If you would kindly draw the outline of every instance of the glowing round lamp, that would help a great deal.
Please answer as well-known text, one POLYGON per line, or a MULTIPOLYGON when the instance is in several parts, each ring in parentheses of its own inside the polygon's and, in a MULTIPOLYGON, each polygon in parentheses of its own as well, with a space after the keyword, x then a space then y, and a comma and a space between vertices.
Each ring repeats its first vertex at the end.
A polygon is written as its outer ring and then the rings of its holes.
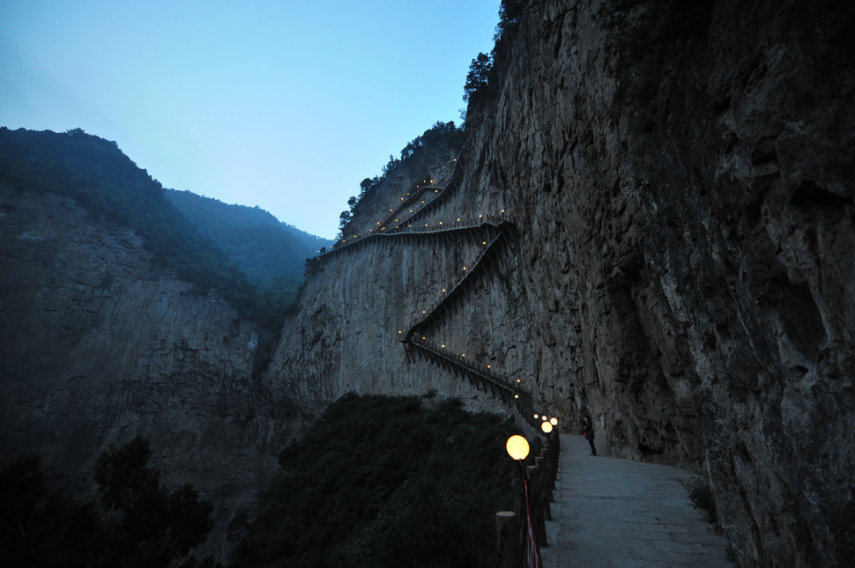
POLYGON ((541 428, 544 433, 549 434, 553 429, 553 425, 549 422, 542 422, 541 428))
POLYGON ((511 458, 518 461, 523 460, 526 458, 529 452, 529 445, 527 441, 523 436, 517 435, 513 435, 506 441, 506 449, 511 458))
POLYGON ((553 417, 554 418, 551 418, 549 422, 550 422, 552 426, 557 426, 558 422, 557 418, 553 417))
POLYGON ((542 415, 542 419, 543 421, 547 421, 548 419, 549 418, 545 415, 542 415))
POLYGON ((538 419, 539 418, 539 414, 535 414, 533 415, 534 419, 538 419))

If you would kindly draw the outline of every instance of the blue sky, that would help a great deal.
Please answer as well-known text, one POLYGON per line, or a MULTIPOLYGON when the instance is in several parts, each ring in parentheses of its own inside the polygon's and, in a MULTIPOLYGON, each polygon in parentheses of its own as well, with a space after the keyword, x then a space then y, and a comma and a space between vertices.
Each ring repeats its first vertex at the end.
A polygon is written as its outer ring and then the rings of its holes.
POLYGON ((232 203, 262 207, 287 223, 328 238, 333 237, 348 197, 358 193, 360 180, 377 175, 390 156, 439 120, 459 122, 464 80, 470 63, 479 51, 490 52, 500 0, 328 0, 236 1, 0 0, 0 127, 63 131, 76 127, 118 143, 121 150, 166 187, 184 189, 232 203))

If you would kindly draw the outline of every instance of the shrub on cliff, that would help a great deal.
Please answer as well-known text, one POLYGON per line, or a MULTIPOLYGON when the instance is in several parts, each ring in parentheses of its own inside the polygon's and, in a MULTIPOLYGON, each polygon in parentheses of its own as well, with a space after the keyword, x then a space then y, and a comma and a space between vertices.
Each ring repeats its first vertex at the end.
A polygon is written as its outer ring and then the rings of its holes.
POLYGON ((418 398, 360 397, 349 395, 329 407, 302 441, 284 450, 280 458, 281 472, 261 497, 255 517, 234 553, 233 566, 309 566, 392 567, 493 566, 496 562, 494 512, 512 507, 512 465, 504 450, 505 439, 513 432, 512 424, 495 415, 467 413, 454 402, 446 402, 433 409, 424 408, 418 398))

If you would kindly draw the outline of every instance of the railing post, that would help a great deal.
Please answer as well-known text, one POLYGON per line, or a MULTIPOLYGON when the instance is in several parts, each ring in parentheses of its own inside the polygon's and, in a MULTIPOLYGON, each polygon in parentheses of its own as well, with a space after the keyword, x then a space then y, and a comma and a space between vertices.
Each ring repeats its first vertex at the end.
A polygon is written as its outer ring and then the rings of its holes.
POLYGON ((536 457, 535 460, 537 466, 541 473, 540 478, 540 491, 542 497, 544 516, 546 520, 551 520, 551 513, 549 504, 552 500, 551 475, 551 469, 543 454, 545 451, 544 449, 541 456, 536 457))
POLYGON ((552 501, 552 494, 555 488, 555 481, 557 472, 552 453, 547 445, 542 452, 544 464, 544 467, 547 473, 546 478, 546 482, 549 492, 550 501, 552 501))
POLYGON ((522 544, 520 538, 519 516, 516 513, 508 511, 501 511, 496 513, 497 554, 499 568, 519 568, 523 567, 522 544))
POLYGON ((541 486, 542 471, 536 466, 527 466, 527 473, 529 481, 530 500, 538 544, 541 546, 547 546, 541 486))
POLYGON ((547 442, 548 442, 547 447, 549 448, 551 461, 553 465, 554 470, 557 476, 559 454, 560 452, 560 440, 558 432, 554 430, 548 437, 547 442))

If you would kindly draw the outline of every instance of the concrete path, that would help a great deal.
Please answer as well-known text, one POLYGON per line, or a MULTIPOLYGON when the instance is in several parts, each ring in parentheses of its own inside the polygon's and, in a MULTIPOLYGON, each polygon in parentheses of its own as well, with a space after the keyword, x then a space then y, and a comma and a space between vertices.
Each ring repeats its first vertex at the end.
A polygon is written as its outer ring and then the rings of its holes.
POLYGON ((677 468, 608 457, 591 457, 587 441, 580 435, 560 434, 561 454, 552 510, 553 520, 547 522, 548 546, 542 548, 543 568, 609 568, 672 567, 713 568, 734 566, 726 558, 727 540, 714 532, 713 526, 705 521, 701 511, 694 509, 683 484, 691 479, 691 474, 677 468))

